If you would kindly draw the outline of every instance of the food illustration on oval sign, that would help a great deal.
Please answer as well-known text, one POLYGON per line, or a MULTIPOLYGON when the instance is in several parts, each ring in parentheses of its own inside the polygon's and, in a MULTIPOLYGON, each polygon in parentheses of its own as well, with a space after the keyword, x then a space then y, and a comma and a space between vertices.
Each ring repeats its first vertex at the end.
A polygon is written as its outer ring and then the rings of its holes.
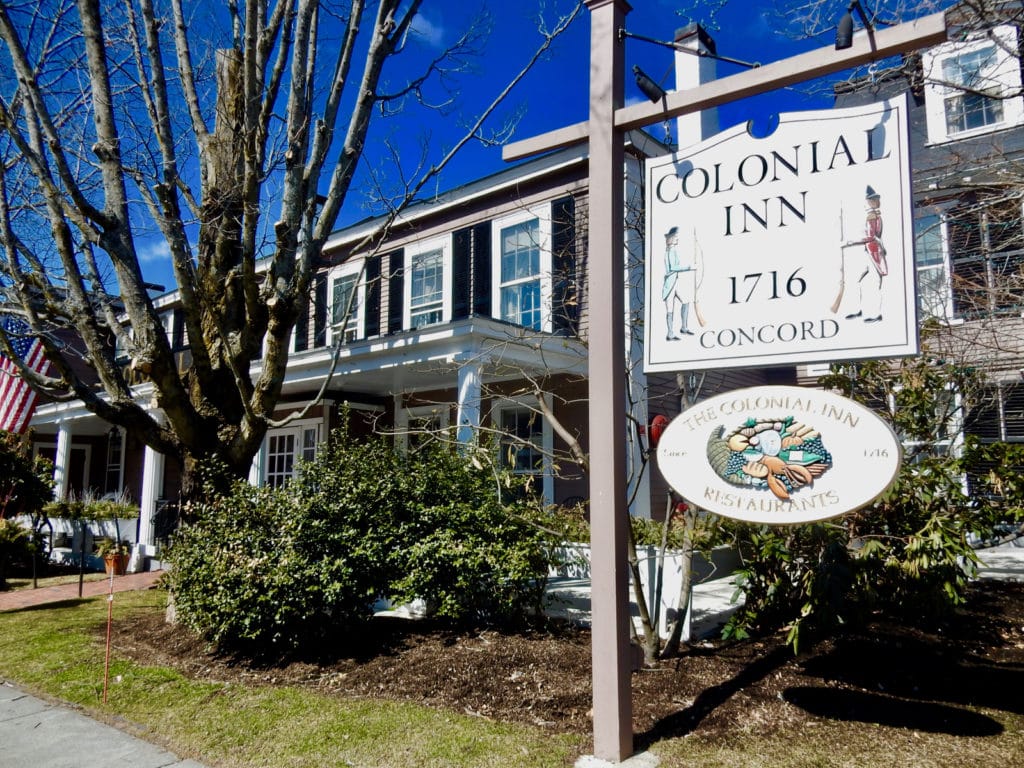
POLYGON ((713 431, 707 442, 707 456, 712 469, 723 479, 732 485, 770 490, 778 499, 787 500, 796 491, 811 484, 832 466, 832 456, 823 444, 820 433, 812 427, 795 421, 792 416, 784 418, 750 418, 726 435, 726 427, 720 426, 713 431))

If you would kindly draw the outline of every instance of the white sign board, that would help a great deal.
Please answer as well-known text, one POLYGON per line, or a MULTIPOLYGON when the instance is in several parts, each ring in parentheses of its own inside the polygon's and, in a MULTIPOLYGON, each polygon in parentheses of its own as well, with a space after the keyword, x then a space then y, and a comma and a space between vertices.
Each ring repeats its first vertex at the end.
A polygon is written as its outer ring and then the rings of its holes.
POLYGON ((646 247, 645 370, 649 372, 805 363, 917 354, 918 350, 912 224, 912 204, 906 97, 856 108, 785 114, 770 137, 754 138, 740 125, 681 153, 646 161, 646 247))
POLYGON ((699 507, 727 517, 759 524, 798 524, 826 519, 866 506, 884 492, 896 478, 902 459, 901 443, 886 422, 869 409, 852 400, 830 392, 797 387, 778 386, 742 389, 712 397, 676 417, 661 436, 657 451, 658 466, 667 481, 683 497, 699 507))

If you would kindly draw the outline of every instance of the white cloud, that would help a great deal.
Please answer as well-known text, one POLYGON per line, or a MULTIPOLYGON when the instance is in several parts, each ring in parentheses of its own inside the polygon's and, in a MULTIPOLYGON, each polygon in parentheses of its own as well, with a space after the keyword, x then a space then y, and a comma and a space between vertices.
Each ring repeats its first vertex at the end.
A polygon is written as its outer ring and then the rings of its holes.
POLYGON ((168 244, 163 240, 155 240, 137 246, 136 250, 140 263, 144 265, 169 262, 171 258, 170 250, 168 244))
POLYGON ((421 12, 416 15, 411 25, 411 32, 419 37, 427 44, 433 47, 438 48, 442 47, 445 34, 445 30, 443 26, 435 23, 426 18, 424 14, 421 12))

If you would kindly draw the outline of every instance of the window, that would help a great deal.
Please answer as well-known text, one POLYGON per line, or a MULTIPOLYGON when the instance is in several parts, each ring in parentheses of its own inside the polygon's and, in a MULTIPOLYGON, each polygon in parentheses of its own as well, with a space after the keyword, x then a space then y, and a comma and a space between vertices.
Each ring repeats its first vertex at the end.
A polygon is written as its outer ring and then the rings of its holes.
POLYGON ((443 318, 444 278, 443 252, 438 250, 412 255, 409 268, 411 293, 410 300, 410 327, 415 328, 441 322, 443 318))
POLYGON ((306 423, 299 426, 269 431, 265 441, 264 482, 268 487, 280 487, 294 477, 297 470, 299 461, 310 461, 315 458, 320 440, 320 423, 306 423))
POLYGON ((188 346, 187 332, 184 321, 184 315, 182 309, 173 309, 163 312, 160 316, 161 322, 168 340, 173 350, 178 351, 188 346))
POLYGON ((951 317, 950 298, 950 288, 948 276, 948 263, 944 241, 942 221, 938 215, 927 215, 917 219, 915 238, 915 257, 917 273, 918 299, 918 312, 920 317, 934 317, 944 320, 951 317))
POLYGON ((344 268, 333 271, 329 279, 331 330, 332 343, 341 333, 344 344, 363 337, 363 317, 362 310, 364 287, 359 281, 361 270, 361 264, 346 264, 344 268))
POLYGON ((551 266, 550 237, 550 215, 540 216, 538 212, 530 211, 495 222, 494 232, 497 239, 494 249, 498 263, 495 271, 495 292, 498 298, 496 316, 505 321, 530 329, 550 331, 551 266))
POLYGON ((948 141, 1024 123, 1024 97, 1020 97, 1021 75, 1018 59, 1010 53, 1017 50, 1017 32, 1013 26, 1003 25, 978 34, 973 39, 942 45, 924 54, 923 59, 926 93, 928 138, 931 143, 948 141))
POLYGON ((499 401, 492 411, 492 420, 498 432, 499 461, 503 467, 518 475, 528 475, 537 478, 533 489, 541 494, 549 504, 553 497, 553 482, 551 457, 553 448, 553 434, 550 426, 540 413, 535 400, 529 399, 499 401))
POLYGON ((121 430, 115 427, 108 433, 105 482, 104 487, 104 493, 120 493, 122 489, 124 435, 121 430))
POLYGON ((944 100, 946 127, 947 133, 951 135, 999 123, 1003 120, 1002 104, 998 97, 999 83, 991 79, 997 59, 995 44, 947 58, 942 61, 942 78, 949 86, 961 89, 947 94, 944 100))
POLYGON ((414 329, 445 322, 450 318, 451 273, 450 260, 451 256, 450 238, 443 238, 424 243, 419 246, 406 249, 406 268, 404 328, 414 329))
POLYGON ((450 407, 445 404, 435 405, 419 406, 403 410, 399 415, 397 429, 399 436, 399 441, 409 452, 414 452, 425 446, 432 446, 442 443, 448 442, 451 436, 448 431, 450 416, 450 407))

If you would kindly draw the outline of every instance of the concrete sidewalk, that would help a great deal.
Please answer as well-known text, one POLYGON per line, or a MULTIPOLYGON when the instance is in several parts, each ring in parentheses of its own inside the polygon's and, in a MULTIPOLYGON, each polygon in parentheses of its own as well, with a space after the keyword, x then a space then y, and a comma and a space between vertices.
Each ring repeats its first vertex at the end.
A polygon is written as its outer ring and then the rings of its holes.
POLYGON ((9 683, 2 682, 0 689, 0 766, 27 766, 33 768, 110 768, 114 766, 130 766, 134 768, 204 768, 201 764, 188 760, 181 760, 170 752, 94 720, 66 706, 50 704, 23 692, 9 683))

